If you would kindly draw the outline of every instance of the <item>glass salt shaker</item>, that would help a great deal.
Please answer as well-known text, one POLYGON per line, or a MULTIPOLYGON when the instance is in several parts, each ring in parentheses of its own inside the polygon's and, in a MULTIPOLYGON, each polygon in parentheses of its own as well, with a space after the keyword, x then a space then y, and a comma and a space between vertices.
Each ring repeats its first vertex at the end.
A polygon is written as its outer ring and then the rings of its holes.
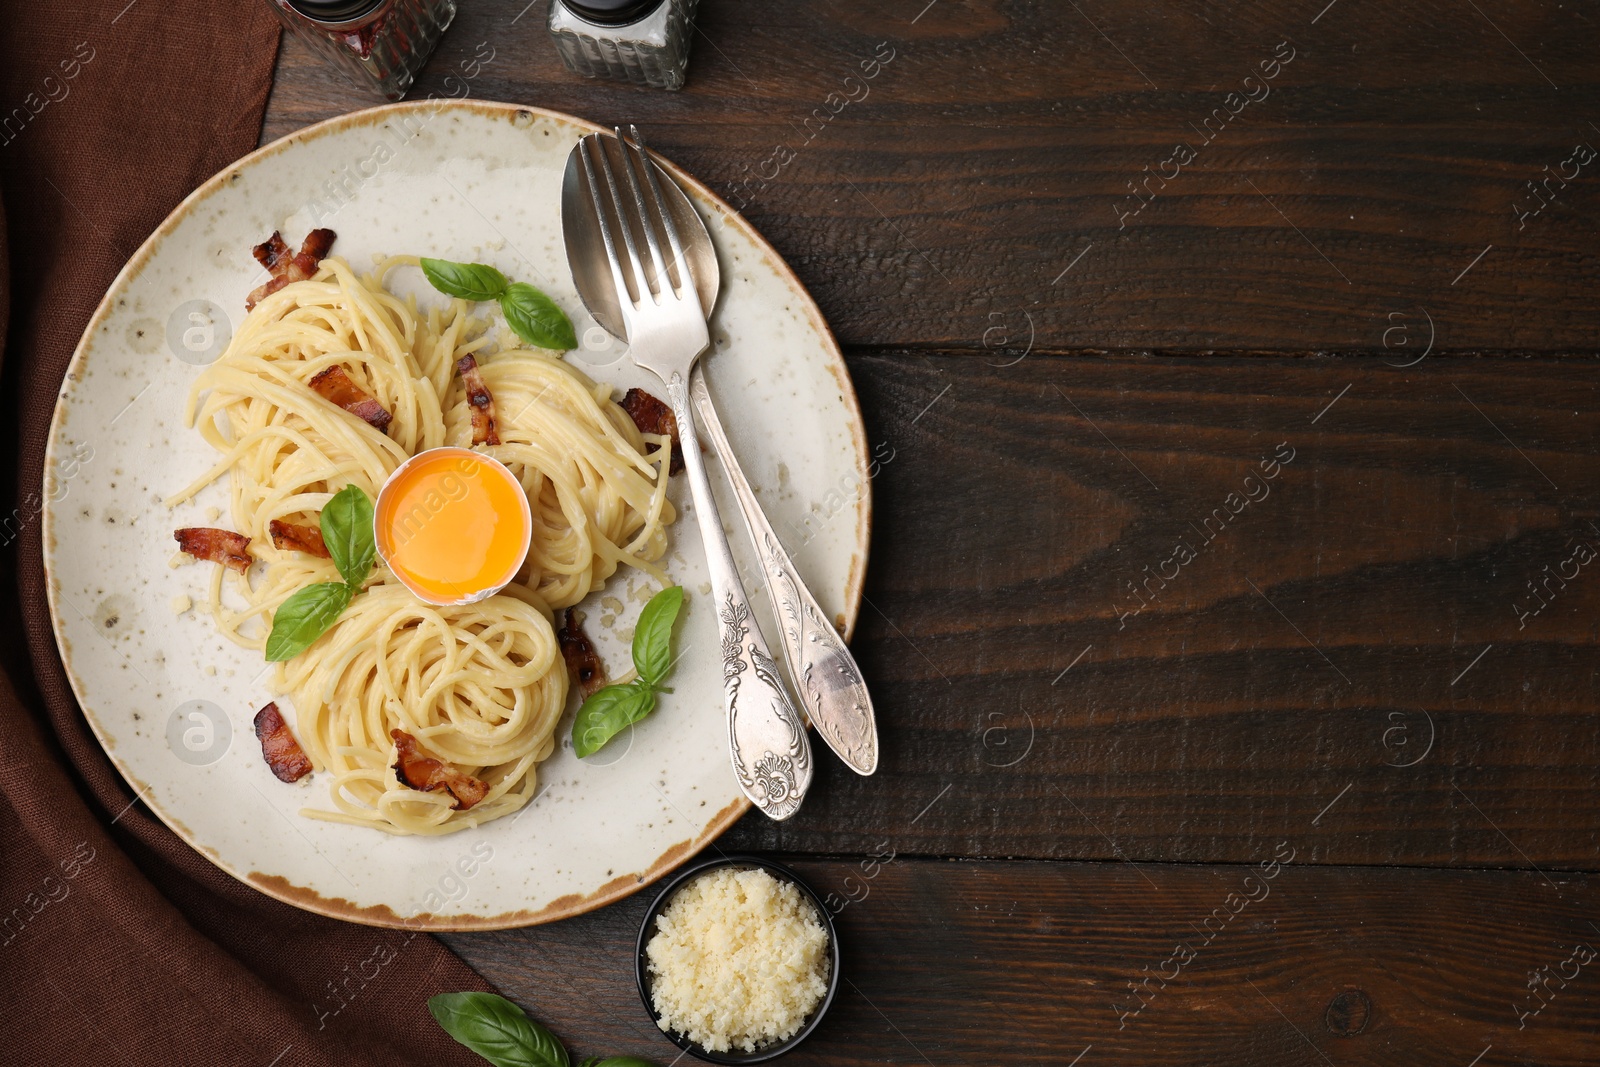
POLYGON ((548 27, 561 57, 570 70, 589 77, 607 77, 670 90, 681 89, 691 44, 692 22, 697 0, 550 0, 548 27))
POLYGON ((457 13, 455 0, 270 0, 285 27, 358 85, 370 88, 391 102, 403 99, 416 75, 457 13))

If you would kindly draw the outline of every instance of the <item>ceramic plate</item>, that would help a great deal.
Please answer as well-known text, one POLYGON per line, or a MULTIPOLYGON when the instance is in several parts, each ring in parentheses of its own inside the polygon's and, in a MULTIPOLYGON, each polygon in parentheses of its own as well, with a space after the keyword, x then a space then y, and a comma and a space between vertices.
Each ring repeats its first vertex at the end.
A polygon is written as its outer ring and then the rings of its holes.
MULTIPOLYGON (((244 314, 244 295, 264 278, 249 249, 278 228, 293 245, 317 225, 337 231, 336 253, 362 268, 377 254, 411 253, 491 263, 548 291, 572 317, 581 346, 566 357, 599 381, 661 390, 583 310, 566 267, 558 209, 563 166, 575 140, 598 127, 564 115, 511 105, 461 101, 382 106, 310 127, 251 154, 208 181, 174 211, 120 273, 80 341, 55 413, 46 468, 45 551, 56 637, 78 699, 101 743, 141 798, 165 823, 226 871, 282 901, 355 922, 440 929, 489 929, 541 923, 580 913, 634 892, 693 855, 747 810, 728 760, 717 635, 702 548, 681 476, 673 481, 680 512, 665 565, 689 596, 672 688, 652 717, 585 762, 572 755, 569 737, 575 698, 556 734, 562 745, 541 768, 539 797, 517 815, 445 837, 404 837, 300 817, 300 807, 328 805, 325 775, 286 786, 268 772, 250 722, 272 695, 262 658, 219 637, 209 617, 184 604, 203 600, 212 564, 173 565, 175 527, 211 524, 208 508, 227 512, 225 482, 174 511, 160 503, 216 459, 197 433, 182 425, 183 398, 202 365, 218 357, 244 314)), ((701 185, 674 170, 706 220, 721 259, 723 290, 712 324, 707 376, 748 475, 821 604, 845 628, 854 624, 865 564, 870 512, 865 432, 844 362, 814 303, 784 263, 746 222, 701 185)), ((624 569, 581 607, 608 667, 625 669, 628 631, 651 587, 624 569)), ((731 496, 719 483, 728 528, 736 519, 731 496)))

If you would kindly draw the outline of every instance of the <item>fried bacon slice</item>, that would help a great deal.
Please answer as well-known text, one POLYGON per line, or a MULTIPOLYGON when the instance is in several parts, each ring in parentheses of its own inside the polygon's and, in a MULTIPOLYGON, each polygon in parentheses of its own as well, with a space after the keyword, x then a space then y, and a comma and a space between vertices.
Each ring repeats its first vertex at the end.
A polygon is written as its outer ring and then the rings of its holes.
POLYGON ((676 474, 684 470, 684 459, 675 416, 668 404, 641 389, 629 388, 620 405, 629 416, 641 433, 668 436, 671 440, 671 458, 668 474, 676 474))
POLYGON ((497 445, 501 443, 497 430, 493 397, 486 385, 474 357, 469 354, 458 359, 456 367, 466 388, 468 402, 470 406, 473 432, 473 444, 497 445))
POLYGON ((582 617, 569 607, 564 614, 564 621, 558 632, 558 643, 573 682, 587 697, 606 685, 604 668, 596 649, 582 628, 582 617))
POLYGON ((241 574, 246 573, 253 562, 249 549, 249 538, 241 534, 218 528, 182 528, 175 531, 175 537, 182 551, 198 559, 204 559, 230 568, 241 574))
POLYGON ((280 550, 293 550, 326 559, 331 559, 331 555, 324 542, 320 529, 312 526, 271 519, 269 523, 269 532, 273 545, 280 550))
POLYGON ((247 312, 261 300, 291 283, 314 277, 321 260, 326 257, 337 235, 330 229, 322 228, 309 231, 298 253, 293 253, 276 230, 266 241, 252 249, 253 255, 272 276, 268 281, 251 292, 246 299, 247 312))
POLYGON ((284 241, 279 231, 274 231, 268 239, 252 249, 252 254, 263 267, 276 277, 287 269, 293 257, 292 251, 284 241))
POLYGON ((336 365, 329 367, 312 377, 307 383, 311 389, 327 400, 366 422, 380 432, 385 432, 393 417, 378 401, 354 383, 342 366, 336 365))
POLYGON ((312 771, 312 765, 282 717, 276 704, 272 702, 264 706, 254 717, 255 732, 262 747, 263 758, 278 779, 287 783, 294 783, 312 771))
POLYGON ((460 771, 446 763, 423 754, 416 739, 403 731, 394 728, 390 733, 396 744, 396 761, 394 769, 401 784, 420 791, 447 791, 454 799, 453 809, 468 810, 486 797, 489 787, 482 780, 460 771))

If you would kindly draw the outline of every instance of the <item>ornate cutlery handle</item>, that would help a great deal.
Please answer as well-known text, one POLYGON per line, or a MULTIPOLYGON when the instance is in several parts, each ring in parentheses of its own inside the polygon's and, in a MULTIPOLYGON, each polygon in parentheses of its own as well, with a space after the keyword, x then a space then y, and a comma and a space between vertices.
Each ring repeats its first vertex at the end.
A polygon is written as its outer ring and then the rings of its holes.
POLYGON ((697 366, 692 374, 691 391, 707 433, 733 485, 775 603, 783 651, 810 721, 837 755, 857 774, 872 775, 878 764, 878 745, 872 701, 854 658, 805 585, 769 523, 731 448, 706 386, 703 372, 697 366))
POLYGON ((773 820, 785 820, 797 811, 814 774, 810 746, 803 721, 788 695, 778 667, 770 655, 731 554, 704 466, 683 376, 675 371, 667 382, 669 401, 676 417, 698 522, 702 533, 718 615, 728 719, 730 752, 738 781, 745 795, 773 820))

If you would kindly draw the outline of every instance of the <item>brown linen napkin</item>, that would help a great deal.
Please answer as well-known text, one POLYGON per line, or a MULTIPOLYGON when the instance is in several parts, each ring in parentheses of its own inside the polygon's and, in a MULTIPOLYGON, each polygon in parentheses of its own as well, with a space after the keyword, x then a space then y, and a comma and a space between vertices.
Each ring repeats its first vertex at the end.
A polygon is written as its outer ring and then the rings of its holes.
MULTIPOLYGON (((349 925, 298 911, 235 881, 168 831, 137 799, 100 749, 75 703, 60 663, 47 610, 38 513, 46 432, 70 356, 93 310, 120 267, 177 202, 204 179, 255 145, 270 85, 278 26, 265 0, 229 4, 195 0, 36 0, 13 6, 0 21, 0 192, 5 208, 0 250, 0 333, 6 340, 0 382, 0 501, 16 500, 0 519, 0 998, 0 1062, 20 1064, 171 1065, 480 1064, 435 1026, 424 1001, 442 990, 490 988, 433 937, 349 925)), ((119 561, 106 559, 106 581, 115 583, 119 561)), ((152 454, 123 462, 161 462, 152 454)))

